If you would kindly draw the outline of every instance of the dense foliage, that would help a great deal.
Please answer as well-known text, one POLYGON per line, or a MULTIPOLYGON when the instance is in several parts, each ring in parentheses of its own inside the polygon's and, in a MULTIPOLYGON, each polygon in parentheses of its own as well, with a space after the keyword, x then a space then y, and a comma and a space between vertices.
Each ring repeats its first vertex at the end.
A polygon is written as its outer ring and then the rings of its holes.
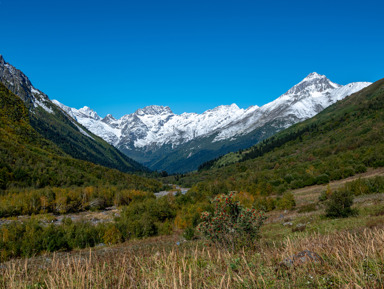
MULTIPOLYGON (((0 227, 0 262, 13 257, 30 257, 44 251, 49 252, 60 250, 69 250, 75 248, 80 248, 91 247, 103 242, 103 237, 109 226, 103 224, 95 225, 85 222, 72 222, 69 218, 64 220, 63 225, 43 225, 36 218, 24 223, 14 222, 0 227)), ((109 240, 107 236, 107 241, 109 240)))
MULTIPOLYGON (((233 249, 234 244, 250 246, 255 245, 264 216, 255 210, 295 209, 295 201, 292 193, 287 193, 280 197, 264 197, 244 192, 240 192, 235 194, 214 196, 191 191, 185 194, 168 195, 158 199, 151 193, 147 193, 131 190, 123 190, 117 187, 105 188, 86 187, 88 188, 48 188, 37 190, 23 190, 19 198, 15 192, 7 201, 1 200, 1 213, 10 212, 9 208, 16 208, 12 203, 13 197, 20 206, 18 213, 28 210, 36 215, 29 221, 8 220, 8 224, 0 226, 0 253, 2 260, 20 256, 29 256, 46 251, 69 250, 76 248, 91 247, 101 243, 108 244, 114 244, 137 238, 171 234, 175 230, 186 230, 184 237, 190 239, 194 238, 196 226, 200 228, 200 232, 210 240, 214 241, 218 246, 233 249), (38 213, 55 213, 74 212, 85 209, 98 210, 110 205, 122 206, 120 215, 112 223, 94 224, 85 221, 73 222, 68 218, 64 219, 60 225, 47 223, 44 216, 40 217, 38 213), (51 199, 44 198, 51 195, 51 199), (23 202, 23 198, 28 201, 23 202)), ((329 217, 343 217, 355 212, 352 207, 351 195, 369 194, 383 192, 384 186, 384 177, 377 177, 370 179, 361 179, 348 183, 338 191, 327 190, 326 205, 334 195, 337 212, 341 208, 341 215, 333 215, 329 217)), ((303 212, 310 206, 299 208, 298 213, 303 212)))
MULTIPOLYGON (((21 206, 15 209, 28 210, 35 214, 51 212, 58 213, 74 212, 78 210, 89 209, 94 201, 96 210, 112 204, 122 206, 121 214, 111 223, 101 223, 95 224, 86 221, 74 222, 69 218, 65 218, 61 224, 52 224, 43 217, 33 216, 28 221, 8 220, 7 224, 0 226, 0 252, 1 260, 6 260, 13 257, 30 256, 46 251, 69 250, 77 248, 91 247, 101 243, 108 244, 113 244, 132 239, 171 234, 174 230, 198 225, 200 212, 207 210, 212 212, 212 207, 207 200, 203 204, 193 197, 180 194, 176 196, 168 195, 157 199, 154 194, 135 191, 122 191, 112 188, 102 191, 92 187, 71 189, 49 188, 31 192, 33 196, 40 192, 43 196, 31 199, 24 203, 21 197, 17 200, 21 206), (52 195, 51 201, 45 198, 45 194, 52 195)), ((10 208, 16 208, 6 202, 1 208, 2 212, 13 213, 10 208)))
POLYGON ((264 217, 263 213, 250 208, 246 208, 241 205, 240 202, 234 200, 234 194, 230 193, 229 195, 218 195, 213 201, 215 209, 213 215, 209 212, 203 212, 201 215, 202 221, 197 228, 205 237, 218 246, 228 249, 232 251, 239 248, 253 246, 259 237, 260 232, 260 228, 263 223, 264 217))
POLYGON ((74 213, 89 210, 102 210, 113 205, 118 206, 128 205, 135 200, 142 199, 149 197, 154 197, 153 192, 159 188, 156 185, 151 188, 148 184, 146 188, 147 192, 124 188, 120 186, 96 187, 92 186, 84 187, 76 187, 64 188, 48 187, 41 189, 25 189, 13 190, 5 195, 0 196, 0 217, 8 217, 22 215, 40 214, 48 213, 61 214, 74 213))

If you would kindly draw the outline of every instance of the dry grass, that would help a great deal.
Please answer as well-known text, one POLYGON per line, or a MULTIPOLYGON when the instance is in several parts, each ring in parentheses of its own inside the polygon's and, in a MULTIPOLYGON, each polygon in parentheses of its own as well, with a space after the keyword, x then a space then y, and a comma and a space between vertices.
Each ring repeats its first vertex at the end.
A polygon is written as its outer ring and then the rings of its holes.
POLYGON ((180 238, 178 234, 133 241, 113 247, 104 247, 65 253, 48 254, 34 258, 13 260, 0 265, 0 288, 164 288, 351 288, 384 288, 384 242, 383 193, 358 197, 355 202, 361 212, 358 217, 334 220, 322 219, 323 209, 305 213, 294 211, 280 212, 276 211, 270 212, 268 220, 262 230, 263 237, 257 250, 245 250, 235 253, 219 250, 200 241, 186 242, 176 245, 180 238), (279 265, 284 259, 303 250, 309 250, 317 253, 325 260, 323 264, 311 263, 288 269, 279 265), (308 224, 304 232, 292 232, 292 228, 281 224, 288 222, 308 224))
MULTIPOLYGON (((323 185, 318 185, 310 186, 299 189, 293 190, 293 191, 297 205, 299 206, 313 202, 315 200, 317 200, 320 194, 327 189, 328 184, 323 185)), ((377 169, 370 169, 365 173, 357 174, 351 177, 340 180, 330 182, 329 185, 331 190, 335 190, 339 189, 345 185, 346 183, 351 182, 360 178, 363 179, 368 178, 372 178, 378 176, 384 176, 384 168, 379 168, 377 169)))
POLYGON ((222 251, 199 242, 184 243, 179 246, 175 244, 177 236, 149 239, 141 243, 137 241, 123 246, 91 250, 68 254, 57 254, 22 260, 10 261, 0 266, 0 288, 7 288, 384 288, 384 229, 373 228, 353 232, 340 232, 327 235, 315 234, 292 238, 285 238, 280 246, 274 241, 265 241, 260 244, 259 250, 234 253, 222 251), (283 269, 278 265, 284 258, 305 249, 316 252, 325 260, 325 264, 309 264, 291 269, 283 269))

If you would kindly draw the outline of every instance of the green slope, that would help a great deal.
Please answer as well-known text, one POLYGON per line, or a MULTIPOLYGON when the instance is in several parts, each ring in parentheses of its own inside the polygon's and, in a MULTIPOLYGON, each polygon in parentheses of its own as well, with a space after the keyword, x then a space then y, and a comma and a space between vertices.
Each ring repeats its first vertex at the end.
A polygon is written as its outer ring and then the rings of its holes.
POLYGON ((26 75, 21 71, 6 62, 0 54, 0 82, 7 88, 16 95, 21 98, 27 107, 32 112, 30 115, 30 123, 38 132, 46 138, 52 141, 66 153, 75 158, 84 160, 119 170, 124 172, 149 171, 146 167, 131 159, 109 144, 102 139, 94 135, 85 128, 78 124, 63 112, 60 108, 53 104, 45 94, 33 88, 32 84, 26 75))
POLYGON ((44 137, 52 141, 66 153, 75 158, 92 162, 104 166, 117 169, 124 172, 147 171, 149 170, 142 165, 128 157, 99 137, 93 134, 79 124, 75 125, 73 121, 69 118, 56 106, 52 105, 50 108, 54 111, 50 113, 40 107, 34 109, 34 113, 30 117, 32 127, 44 137), (79 127, 89 135, 89 137, 80 132, 79 127))
POLYGON ((315 184, 326 183, 331 180, 341 179, 364 171, 371 167, 379 167, 384 166, 384 79, 376 82, 370 86, 331 106, 313 118, 293 126, 245 151, 229 154, 215 161, 202 164, 200 173, 190 174, 180 180, 185 184, 192 184, 196 182, 200 182, 195 188, 202 191, 244 190, 263 194, 278 193, 293 189, 315 184))
MULTIPOLYGON (((85 161, 75 159, 50 140, 47 140, 30 125, 30 118, 36 118, 36 115, 31 117, 29 111, 24 104, 22 100, 11 92, 0 82, 0 190, 4 190, 16 187, 73 186, 96 185, 119 185, 134 189, 141 189, 149 191, 159 190, 161 186, 159 182, 132 175, 126 174, 114 169, 110 169, 85 161)), ((69 129, 65 132, 69 133, 69 129)), ((34 114, 39 113, 35 111, 34 114)))

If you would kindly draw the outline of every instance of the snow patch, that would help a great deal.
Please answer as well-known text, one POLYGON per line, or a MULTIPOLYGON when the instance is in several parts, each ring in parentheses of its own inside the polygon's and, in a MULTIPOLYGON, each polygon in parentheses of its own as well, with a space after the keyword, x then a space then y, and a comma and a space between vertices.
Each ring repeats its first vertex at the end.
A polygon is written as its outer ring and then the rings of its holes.
POLYGON ((41 92, 33 87, 31 87, 31 92, 34 94, 41 94, 41 92))
POLYGON ((52 108, 48 107, 44 102, 40 101, 36 98, 33 101, 34 107, 40 107, 42 108, 49 113, 53 113, 53 112, 52 108))
POLYGON ((81 133, 86 136, 94 140, 96 140, 84 130, 77 124, 74 122, 72 122, 78 129, 80 132, 81 133))

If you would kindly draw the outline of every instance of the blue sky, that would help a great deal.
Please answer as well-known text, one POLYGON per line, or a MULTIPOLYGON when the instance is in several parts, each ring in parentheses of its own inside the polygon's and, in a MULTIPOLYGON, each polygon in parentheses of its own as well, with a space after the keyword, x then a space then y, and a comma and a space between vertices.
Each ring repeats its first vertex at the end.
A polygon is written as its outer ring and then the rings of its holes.
POLYGON ((262 105, 276 98, 313 71, 327 75, 332 81, 342 84, 357 81, 376 81, 384 76, 384 1, 266 1, 186 0, 126 1, 108 0, 78 1, 0 0, 0 52, 8 62, 25 72, 37 88, 65 104, 77 108, 87 105, 94 109, 102 116, 111 113, 117 118, 138 108, 153 104, 170 106, 175 113, 190 112, 201 112, 219 105, 235 103, 244 108, 255 104, 262 105))

